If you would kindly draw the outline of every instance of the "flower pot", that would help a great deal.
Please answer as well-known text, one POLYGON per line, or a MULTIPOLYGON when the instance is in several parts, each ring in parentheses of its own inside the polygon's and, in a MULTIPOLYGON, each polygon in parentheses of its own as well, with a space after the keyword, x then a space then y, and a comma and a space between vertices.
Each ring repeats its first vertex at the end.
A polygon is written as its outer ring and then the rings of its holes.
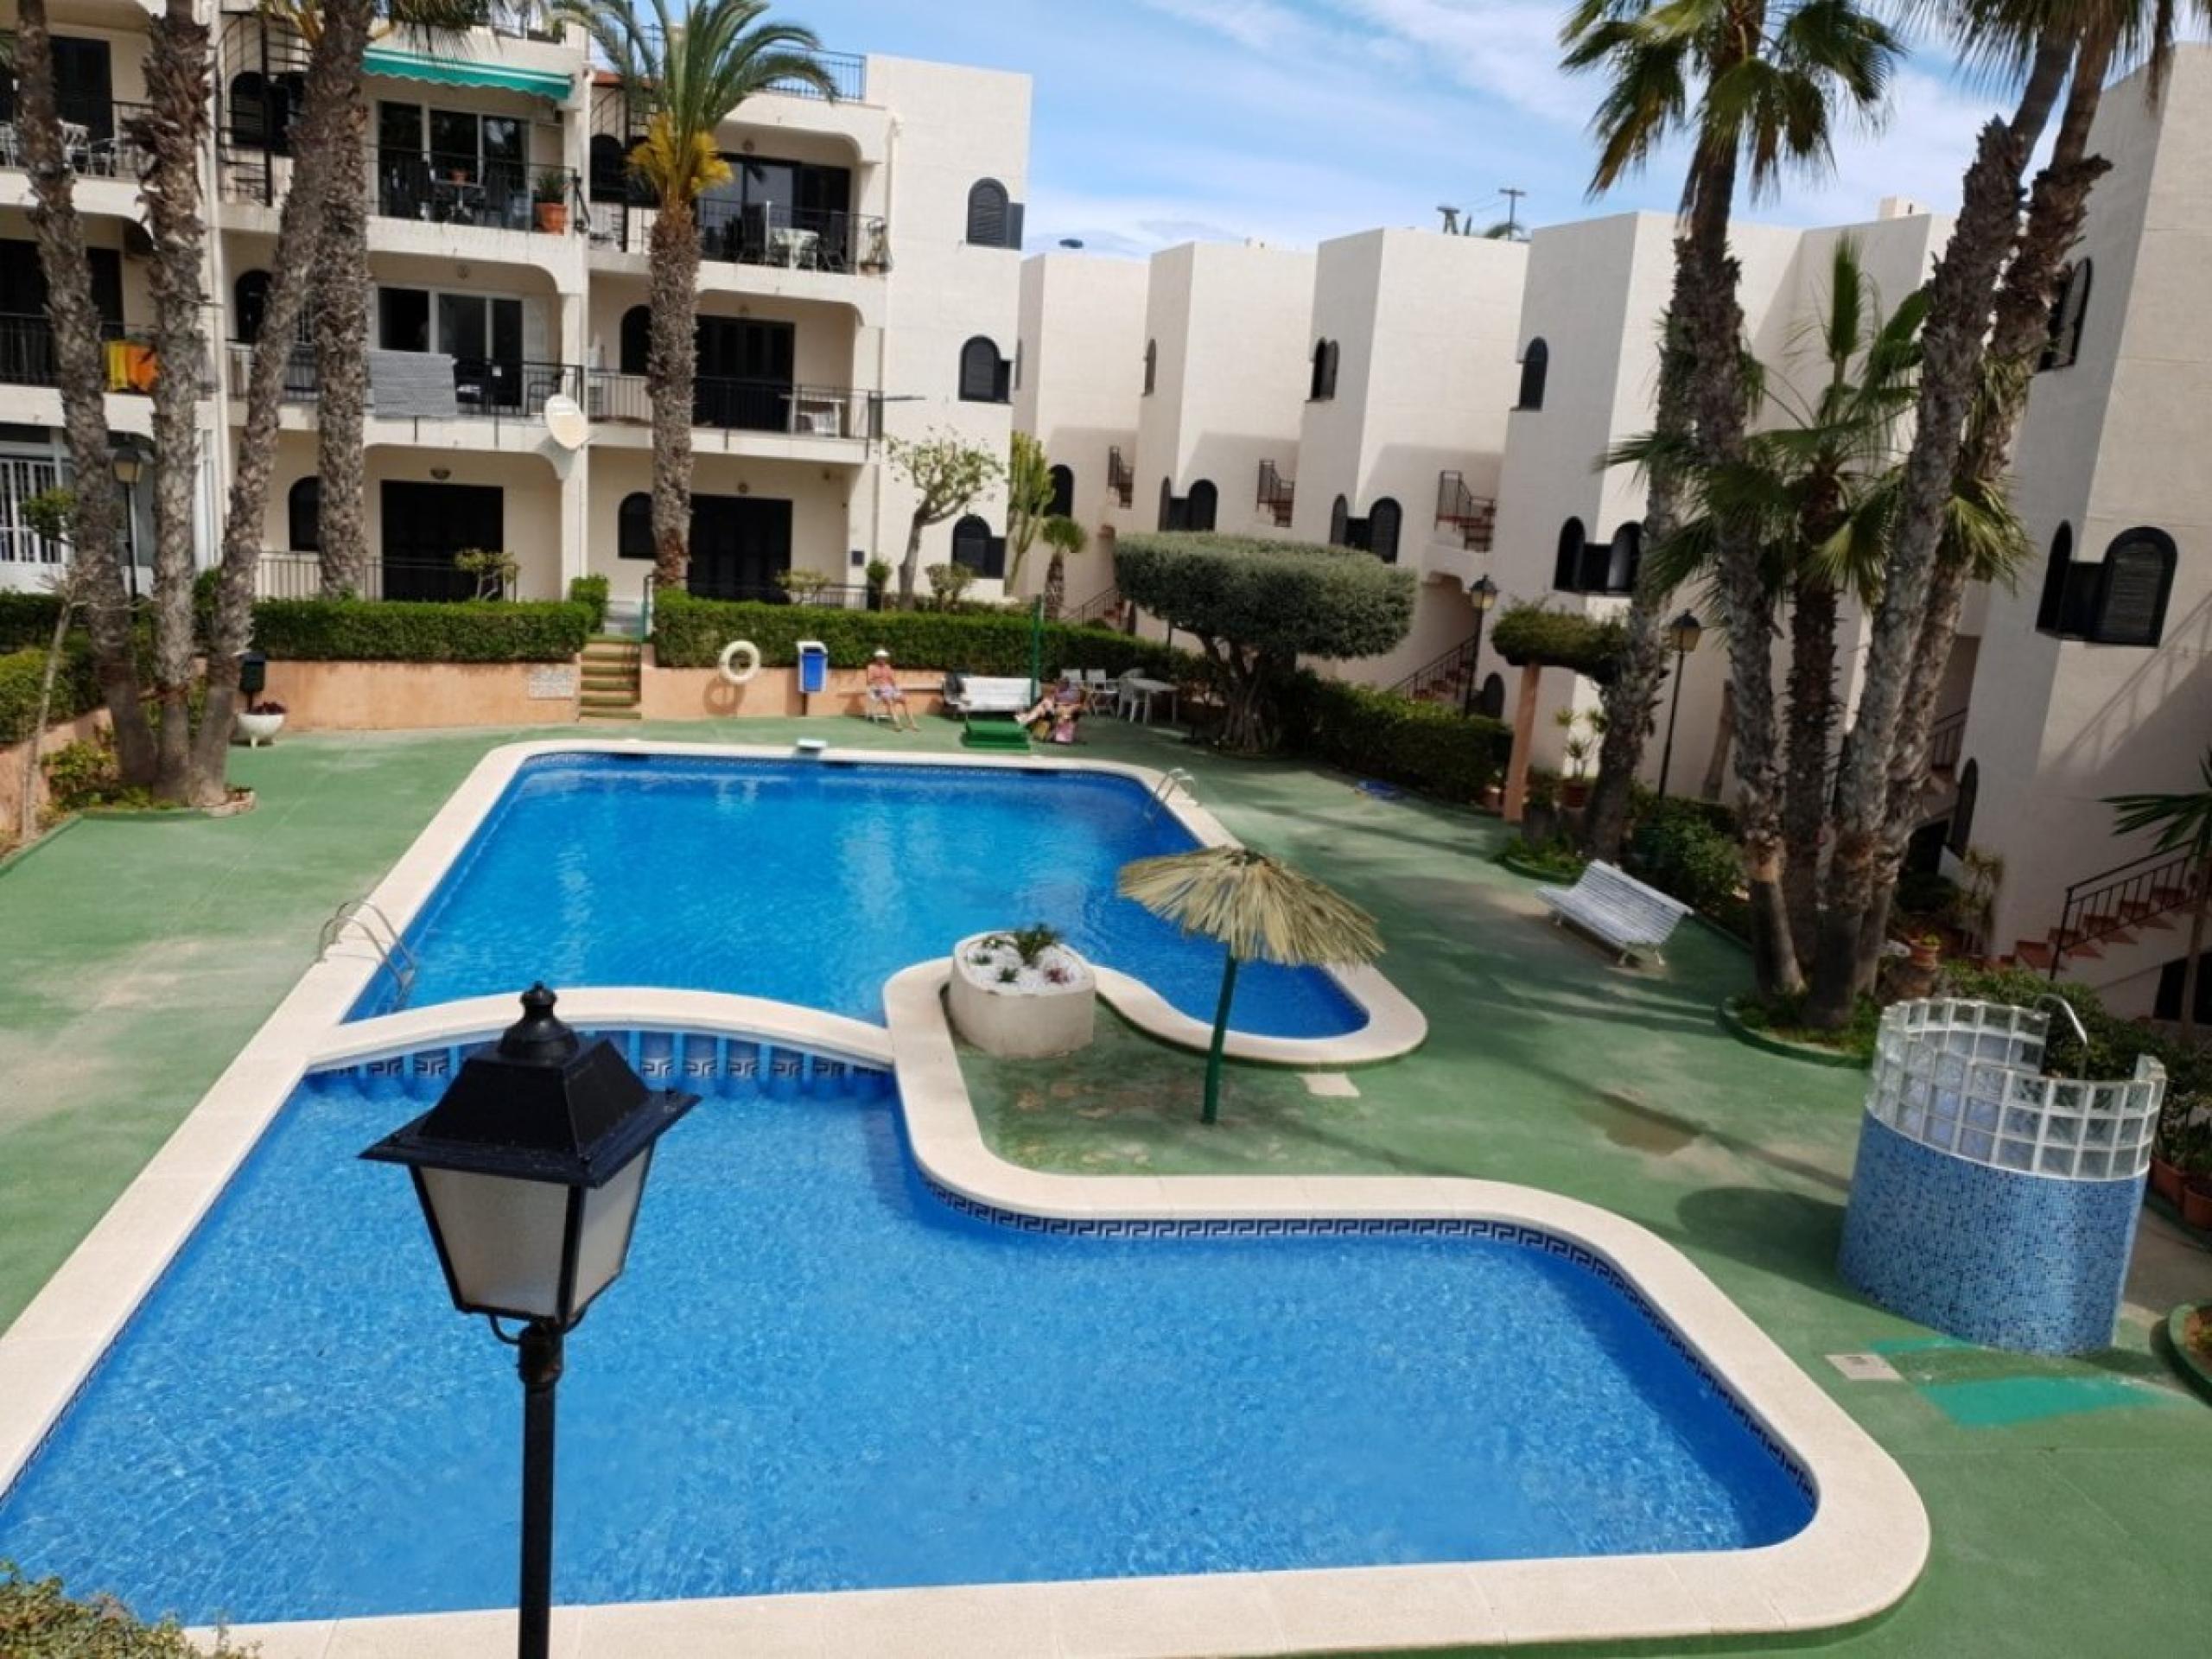
POLYGON ((1580 811, 1586 804, 1591 785, 1586 779, 1570 779, 1561 782, 1560 788, 1560 806, 1568 810, 1580 811))
POLYGON ((2184 1178, 2180 1166, 2153 1154, 2151 1164, 2149 1183, 2149 1190, 2178 1207, 2182 1202, 2184 1178))
POLYGON ((537 232, 554 234, 565 233, 568 226, 569 205, 561 201, 539 201, 535 204, 535 220, 537 232))
POLYGON ((286 716, 283 712, 244 711, 234 715, 234 729, 236 736, 248 746, 257 747, 273 740, 284 723, 286 716))
POLYGON ((1089 1046, 1095 1032, 1096 980, 1089 963, 1065 945, 1048 946, 1034 966, 1026 966, 1001 934, 980 934, 962 940, 955 948, 948 1000, 952 1025, 963 1039, 983 1052, 1001 1058, 1046 1058, 1065 1054, 1089 1046))
POLYGON ((1503 796, 1502 787, 1497 784, 1484 785, 1481 797, 1481 805, 1486 811, 1496 812, 1502 810, 1503 796))
POLYGON ((1915 942, 1909 945, 1909 959, 1912 967, 1919 970, 1934 971, 1941 967, 1941 947, 1915 942))
POLYGON ((2212 1181, 2201 1177, 2187 1179, 2183 1185, 2180 1204, 2182 1220, 2190 1227, 2202 1230, 2212 1230, 2212 1181))

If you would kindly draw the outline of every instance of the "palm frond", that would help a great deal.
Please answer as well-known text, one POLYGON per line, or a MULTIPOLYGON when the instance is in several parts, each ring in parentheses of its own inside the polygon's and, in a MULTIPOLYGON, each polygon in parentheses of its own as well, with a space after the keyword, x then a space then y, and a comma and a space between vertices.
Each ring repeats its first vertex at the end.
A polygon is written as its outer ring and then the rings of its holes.
POLYGON ((1264 854, 1240 847, 1217 847, 1133 861, 1122 867, 1116 885, 1120 893, 1184 930, 1222 941, 1236 959, 1290 965, 1351 965, 1372 962, 1384 949, 1372 917, 1332 889, 1264 854))

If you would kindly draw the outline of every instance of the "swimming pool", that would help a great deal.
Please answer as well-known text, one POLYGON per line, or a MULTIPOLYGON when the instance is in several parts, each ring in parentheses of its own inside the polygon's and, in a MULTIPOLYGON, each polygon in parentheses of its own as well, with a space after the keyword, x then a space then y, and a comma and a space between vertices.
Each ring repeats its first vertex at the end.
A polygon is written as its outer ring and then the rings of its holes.
MULTIPOLYGON (((541 756, 524 762, 405 931, 421 965, 408 1007, 510 990, 539 978, 561 987, 622 984, 746 993, 878 1020, 883 982, 912 962, 944 956, 968 934, 1046 921, 1094 960, 1145 982, 1183 1014, 1211 1021, 1222 971, 1220 947, 1180 932, 1115 893, 1116 872, 1129 859, 1189 849, 1198 840, 1135 779, 1099 771, 576 753, 541 756)), ((1231 1024, 1240 1031, 1275 1037, 1330 1038, 1360 1029, 1367 1016, 1327 972, 1253 964, 1239 974, 1231 1024)), ((353 1011, 356 1019, 389 1012, 400 1002, 395 982, 380 977, 353 1011)))
MULTIPOLYGON (((625 1279, 570 1338, 563 1408, 556 1581, 563 1601, 601 1603, 836 1589, 1749 1548, 1789 1538, 1813 1512, 1803 1483, 1641 1306, 1579 1254, 1524 1229, 1450 1223, 1027 1224, 949 1199, 918 1173, 881 1072, 659 1038, 659 1055, 689 1054, 705 1100, 663 1145, 625 1279)), ((359 1068, 308 1082, 291 1099, 0 1508, 0 1554, 194 1621, 278 1619, 500 1606, 512 1598, 518 1396, 506 1353, 446 1306, 409 1183, 353 1154, 416 1108, 359 1068)))

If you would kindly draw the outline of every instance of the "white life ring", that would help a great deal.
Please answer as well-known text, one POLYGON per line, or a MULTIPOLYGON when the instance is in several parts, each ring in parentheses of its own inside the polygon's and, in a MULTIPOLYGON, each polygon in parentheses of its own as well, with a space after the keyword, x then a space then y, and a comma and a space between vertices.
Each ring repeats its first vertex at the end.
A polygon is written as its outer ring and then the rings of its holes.
POLYGON ((750 640, 732 641, 723 648, 719 657, 718 666, 721 677, 730 684, 741 686, 753 678, 760 670, 761 660, 760 650, 750 640), (744 664, 741 670, 733 667, 733 658, 742 656, 744 664))

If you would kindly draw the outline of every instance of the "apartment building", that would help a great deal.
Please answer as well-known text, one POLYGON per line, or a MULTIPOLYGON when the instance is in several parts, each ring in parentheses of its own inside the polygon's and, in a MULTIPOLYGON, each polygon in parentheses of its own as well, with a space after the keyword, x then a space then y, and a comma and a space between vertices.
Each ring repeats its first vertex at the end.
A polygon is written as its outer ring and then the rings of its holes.
MULTIPOLYGON (((612 577, 618 599, 636 600, 650 569, 647 249, 654 213, 624 165, 643 123, 576 33, 560 34, 530 0, 488 0, 481 24, 454 41, 381 37, 368 52, 372 408, 365 435, 374 585, 385 597, 437 599, 468 590, 452 562, 466 548, 504 548, 518 560, 520 596, 550 597, 587 571, 612 577), (557 435, 546 410, 575 404, 585 429, 557 435)), ((887 464, 886 438, 946 429, 1001 454, 1008 444, 1029 106, 1027 77, 890 58, 824 54, 836 99, 782 91, 751 99, 719 133, 731 176, 702 201, 692 588, 703 594, 772 595, 783 569, 814 570, 855 588, 869 558, 900 556, 912 499, 887 464)), ((210 376, 209 430, 235 430, 269 281, 307 50, 289 26, 241 0, 222 0, 216 26, 208 289, 221 299, 223 360, 210 376)), ((143 86, 143 36, 98 0, 54 0, 64 118, 85 134, 74 158, 116 344, 118 431, 144 430, 144 403, 131 389, 130 330, 148 315, 127 117, 143 86)), ((53 557, 20 527, 22 495, 59 474, 58 410, 35 259, 25 245, 0 281, 0 584, 24 585, 53 557)), ((311 594, 319 582, 314 357, 294 347, 264 536, 264 593, 311 594)), ((1002 492, 925 537, 925 563, 957 559, 995 580, 1004 561, 1002 492)), ((28 186, 10 126, 0 133, 0 238, 16 238, 28 186)), ((229 444, 209 446, 208 544, 232 461, 229 444)))

